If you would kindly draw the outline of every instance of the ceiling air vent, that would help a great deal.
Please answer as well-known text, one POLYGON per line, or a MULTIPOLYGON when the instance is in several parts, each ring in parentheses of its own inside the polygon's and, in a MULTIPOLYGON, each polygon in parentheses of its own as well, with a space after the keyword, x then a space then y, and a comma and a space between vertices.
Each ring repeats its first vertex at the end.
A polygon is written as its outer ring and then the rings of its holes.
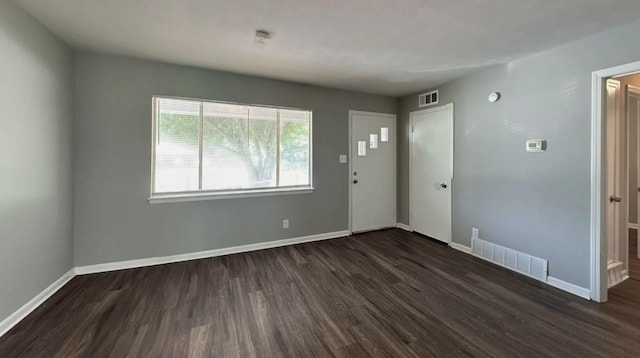
POLYGON ((440 91, 437 90, 419 95, 419 107, 424 107, 434 105, 439 103, 439 92, 440 91))

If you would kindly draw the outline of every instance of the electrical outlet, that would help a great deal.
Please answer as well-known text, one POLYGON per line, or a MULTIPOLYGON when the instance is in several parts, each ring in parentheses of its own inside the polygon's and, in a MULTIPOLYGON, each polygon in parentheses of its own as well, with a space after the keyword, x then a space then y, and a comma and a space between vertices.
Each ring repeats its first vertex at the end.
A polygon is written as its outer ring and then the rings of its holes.
POLYGON ((479 230, 476 228, 472 228, 472 238, 478 238, 479 236, 479 230))
POLYGON ((289 221, 288 219, 284 219, 282 223, 283 227, 283 229, 288 229, 289 227, 289 221))

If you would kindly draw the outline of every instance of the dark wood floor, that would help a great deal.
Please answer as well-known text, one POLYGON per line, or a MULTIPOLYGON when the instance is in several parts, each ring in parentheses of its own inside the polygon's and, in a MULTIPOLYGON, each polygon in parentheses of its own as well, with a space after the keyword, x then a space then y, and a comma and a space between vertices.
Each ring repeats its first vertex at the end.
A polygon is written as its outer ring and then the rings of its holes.
POLYGON ((365 357, 490 357, 638 357, 640 353, 640 281, 628 280, 610 291, 610 303, 598 304, 581 299, 413 234, 398 230, 385 230, 345 238, 189 262, 76 277, 0 340, 0 357, 365 357))
POLYGON ((629 229, 629 277, 636 280, 640 280, 640 260, 638 257, 637 244, 638 246, 637 235, 637 230, 633 229, 629 229))

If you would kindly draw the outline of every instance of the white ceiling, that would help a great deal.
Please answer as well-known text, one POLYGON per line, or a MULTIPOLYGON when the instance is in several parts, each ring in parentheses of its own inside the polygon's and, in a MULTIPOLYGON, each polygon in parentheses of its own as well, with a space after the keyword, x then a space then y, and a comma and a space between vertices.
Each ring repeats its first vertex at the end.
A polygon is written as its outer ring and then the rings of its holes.
POLYGON ((402 95, 435 86, 477 70, 523 57, 637 19, 640 12, 640 0, 630 0, 107 0, 13 0, 29 13, 72 46, 79 49, 132 56, 161 61, 387 95, 402 95), (265 46, 253 42, 256 29, 270 30, 274 36, 265 46))

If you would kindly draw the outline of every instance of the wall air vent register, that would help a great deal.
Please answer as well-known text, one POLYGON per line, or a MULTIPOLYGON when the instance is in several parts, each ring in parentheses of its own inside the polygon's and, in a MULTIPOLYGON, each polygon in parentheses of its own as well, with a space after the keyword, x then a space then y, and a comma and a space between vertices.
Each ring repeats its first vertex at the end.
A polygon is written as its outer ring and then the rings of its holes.
POLYGON ((434 105, 439 103, 439 92, 440 91, 437 90, 419 95, 419 107, 425 107, 434 105))

